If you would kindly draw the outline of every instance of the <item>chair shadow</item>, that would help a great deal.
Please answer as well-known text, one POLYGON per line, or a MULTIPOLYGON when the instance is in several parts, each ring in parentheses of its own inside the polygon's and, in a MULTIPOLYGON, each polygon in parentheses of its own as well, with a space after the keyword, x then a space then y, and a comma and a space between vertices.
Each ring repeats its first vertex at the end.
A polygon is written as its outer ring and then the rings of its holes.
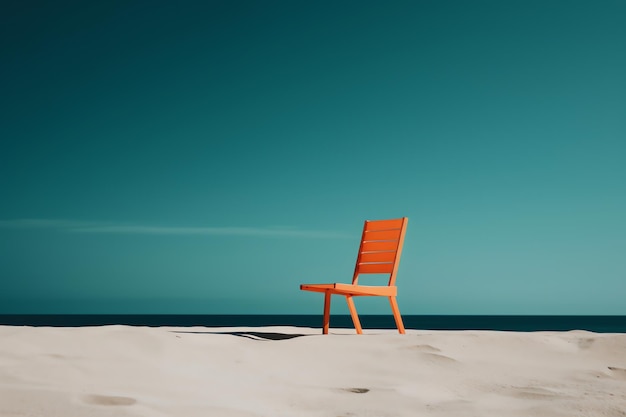
POLYGON ((269 340, 274 341, 287 340, 299 337, 310 336, 309 334, 292 334, 269 332, 236 331, 232 332, 222 332, 200 331, 173 331, 173 333, 201 334, 216 334, 229 335, 247 338, 252 340, 261 341, 267 341, 269 340))

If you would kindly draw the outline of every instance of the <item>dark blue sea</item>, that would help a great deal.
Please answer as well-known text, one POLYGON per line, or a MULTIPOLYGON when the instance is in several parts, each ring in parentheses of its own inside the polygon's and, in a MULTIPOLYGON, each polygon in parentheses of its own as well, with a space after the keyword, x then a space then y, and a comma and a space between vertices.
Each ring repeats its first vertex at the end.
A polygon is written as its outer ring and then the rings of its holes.
MULTIPOLYGON (((249 327, 276 326, 321 327, 322 315, 0 315, 0 325, 72 327, 87 326, 118 325, 145 326, 172 326, 189 327, 194 326, 217 327, 245 326, 249 327)), ((557 331, 584 330, 601 333, 626 333, 626 316, 529 316, 445 315, 405 315, 403 319, 406 329, 437 330, 488 330, 529 332, 534 331, 557 331)), ((360 315, 363 328, 378 329, 394 329, 395 324, 391 315, 360 315)), ((353 328, 350 315, 332 315, 331 320, 331 328, 353 328)))

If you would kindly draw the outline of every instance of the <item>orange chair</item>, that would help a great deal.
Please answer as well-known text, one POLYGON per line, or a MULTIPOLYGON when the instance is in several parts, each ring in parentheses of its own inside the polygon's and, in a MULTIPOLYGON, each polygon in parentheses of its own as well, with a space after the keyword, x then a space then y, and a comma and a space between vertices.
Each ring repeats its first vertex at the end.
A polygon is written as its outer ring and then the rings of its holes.
POLYGON ((370 221, 365 221, 352 284, 335 283, 329 284, 304 284, 300 286, 301 290, 325 293, 324 305, 323 334, 328 334, 329 327, 331 294, 336 294, 345 296, 357 334, 362 334, 362 329, 358 315, 356 311, 352 297, 357 296, 388 296, 399 333, 404 334, 405 330, 396 300, 397 290, 395 284, 408 218, 404 217, 399 219, 370 221), (388 286, 366 286, 358 284, 358 278, 360 274, 390 274, 388 286))

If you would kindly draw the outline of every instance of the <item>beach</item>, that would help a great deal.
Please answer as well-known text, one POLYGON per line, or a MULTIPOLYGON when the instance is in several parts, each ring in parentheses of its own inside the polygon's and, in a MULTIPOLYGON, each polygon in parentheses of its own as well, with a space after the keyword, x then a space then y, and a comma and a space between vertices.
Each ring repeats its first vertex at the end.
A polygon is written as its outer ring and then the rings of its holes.
POLYGON ((247 328, 97 326, 68 328, 52 327, 0 326, 0 417, 158 416, 223 416, 227 417, 294 416, 338 417, 375 416, 626 416, 626 334, 602 334, 583 331, 555 332, 440 331, 408 330, 405 336, 391 330, 365 329, 362 336, 349 329, 331 329, 331 335, 322 336, 319 329, 292 327, 254 327, 247 328))

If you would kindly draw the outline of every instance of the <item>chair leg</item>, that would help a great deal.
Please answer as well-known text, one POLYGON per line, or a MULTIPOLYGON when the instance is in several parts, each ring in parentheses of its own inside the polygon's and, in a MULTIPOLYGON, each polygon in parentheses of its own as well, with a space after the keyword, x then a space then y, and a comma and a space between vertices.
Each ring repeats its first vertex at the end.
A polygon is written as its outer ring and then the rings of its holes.
POLYGON ((389 297, 389 299, 396 324, 400 334, 405 334, 405 330, 396 299, 396 297, 389 297))
POLYGON ((331 293, 327 291, 325 292, 324 305, 323 327, 323 334, 328 334, 329 330, 330 312, 331 293))
POLYGON ((350 297, 349 295, 345 297, 349 308, 353 323, 355 327, 357 334, 362 334, 362 329, 358 315, 351 295, 350 297))

